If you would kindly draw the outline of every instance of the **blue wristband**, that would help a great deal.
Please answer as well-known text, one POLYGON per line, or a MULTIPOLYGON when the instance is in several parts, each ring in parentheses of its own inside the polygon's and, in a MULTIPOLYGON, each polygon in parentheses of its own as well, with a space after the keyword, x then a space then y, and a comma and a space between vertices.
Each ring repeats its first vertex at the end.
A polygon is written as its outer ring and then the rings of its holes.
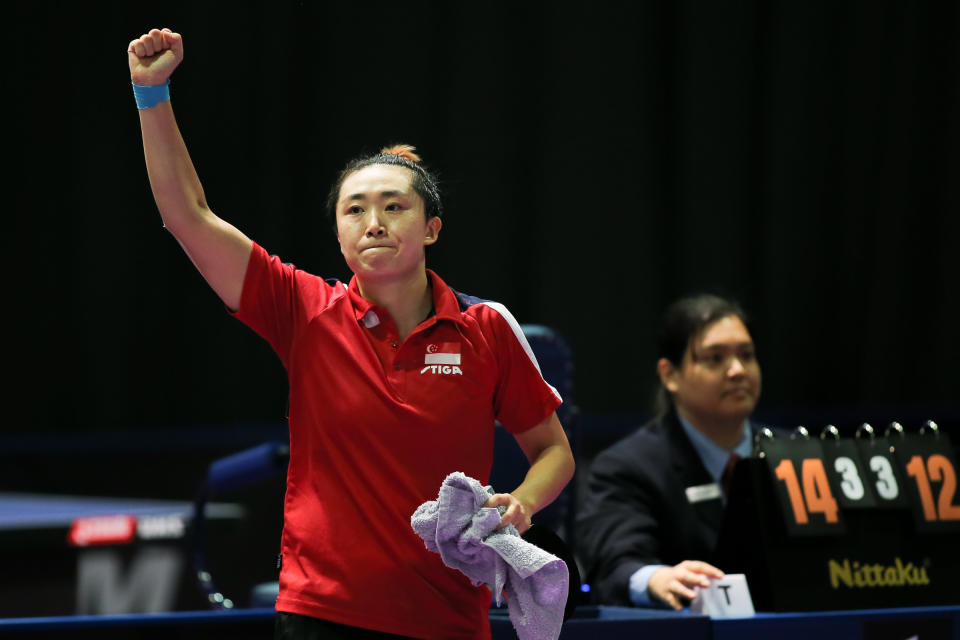
POLYGON ((169 77, 166 83, 158 85, 150 85, 146 86, 133 84, 133 90, 138 109, 146 109, 151 108, 164 101, 168 101, 170 98, 169 86, 170 82, 169 77))

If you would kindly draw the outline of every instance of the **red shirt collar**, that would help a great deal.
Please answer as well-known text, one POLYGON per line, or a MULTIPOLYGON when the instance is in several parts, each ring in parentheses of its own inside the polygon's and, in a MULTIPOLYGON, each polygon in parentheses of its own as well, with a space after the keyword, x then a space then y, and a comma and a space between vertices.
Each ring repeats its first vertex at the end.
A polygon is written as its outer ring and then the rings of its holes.
MULTIPOLYGON (((439 320, 448 320, 459 323, 464 324, 463 317, 455 294, 436 273, 429 269, 425 270, 432 286, 434 313, 420 325, 431 326, 439 320)), ((357 279, 355 275, 351 279, 348 287, 348 291, 354 308, 356 320, 361 321, 371 311, 381 314, 387 314, 386 310, 379 308, 373 303, 363 298, 359 291, 357 279)))

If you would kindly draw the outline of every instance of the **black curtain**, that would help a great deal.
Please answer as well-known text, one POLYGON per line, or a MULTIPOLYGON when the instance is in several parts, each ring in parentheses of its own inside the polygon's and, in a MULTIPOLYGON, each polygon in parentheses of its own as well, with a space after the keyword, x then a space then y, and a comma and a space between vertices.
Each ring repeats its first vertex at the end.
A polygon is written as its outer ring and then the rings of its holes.
POLYGON ((173 104, 213 210, 282 258, 321 276, 349 277, 322 209, 334 173, 351 157, 393 142, 413 143, 444 180, 447 218, 429 263, 456 289, 505 303, 520 321, 549 324, 567 335, 576 356, 578 404, 588 413, 645 411, 654 379, 654 337, 662 308, 679 295, 706 289, 735 297, 751 312, 764 375, 762 406, 957 403, 958 223, 960 16, 957 3, 709 2, 689 1, 562 4, 424 2, 156 3, 14 3, 5 10, 6 194, 5 207, 6 432, 276 421, 283 418, 287 393, 284 371, 265 343, 228 315, 161 224, 147 183, 125 56, 127 42, 151 27, 169 27, 184 34, 186 58, 172 79, 173 104))

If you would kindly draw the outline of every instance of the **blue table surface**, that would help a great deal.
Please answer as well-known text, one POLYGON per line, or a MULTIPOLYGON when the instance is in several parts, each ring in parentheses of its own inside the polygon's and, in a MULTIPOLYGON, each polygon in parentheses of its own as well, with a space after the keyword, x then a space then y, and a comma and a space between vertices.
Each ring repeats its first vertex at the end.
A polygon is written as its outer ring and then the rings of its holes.
MULTIPOLYGON (((68 526, 77 518, 95 516, 128 515, 137 517, 157 515, 191 517, 193 512, 193 503, 186 501, 140 499, 106 497, 17 493, 0 493, 0 530, 68 526)), ((242 508, 237 505, 216 503, 207 505, 206 516, 211 517, 236 517, 242 514, 242 508)))

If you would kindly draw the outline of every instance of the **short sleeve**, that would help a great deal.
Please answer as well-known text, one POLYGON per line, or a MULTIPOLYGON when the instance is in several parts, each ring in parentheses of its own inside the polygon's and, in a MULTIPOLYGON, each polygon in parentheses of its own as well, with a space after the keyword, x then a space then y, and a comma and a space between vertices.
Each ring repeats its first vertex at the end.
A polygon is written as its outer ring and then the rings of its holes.
POLYGON ((298 269, 294 265, 282 262, 279 257, 270 255, 260 246, 254 243, 244 280, 239 308, 233 315, 268 341, 283 363, 287 366, 292 345, 299 330, 308 323, 312 315, 326 307, 333 296, 333 287, 321 279, 298 269))
POLYGON ((558 392, 544 380, 535 356, 519 324, 506 307, 499 303, 485 302, 486 311, 485 315, 494 341, 499 371, 494 400, 495 417, 510 433, 521 433, 541 423, 563 403, 558 392))

